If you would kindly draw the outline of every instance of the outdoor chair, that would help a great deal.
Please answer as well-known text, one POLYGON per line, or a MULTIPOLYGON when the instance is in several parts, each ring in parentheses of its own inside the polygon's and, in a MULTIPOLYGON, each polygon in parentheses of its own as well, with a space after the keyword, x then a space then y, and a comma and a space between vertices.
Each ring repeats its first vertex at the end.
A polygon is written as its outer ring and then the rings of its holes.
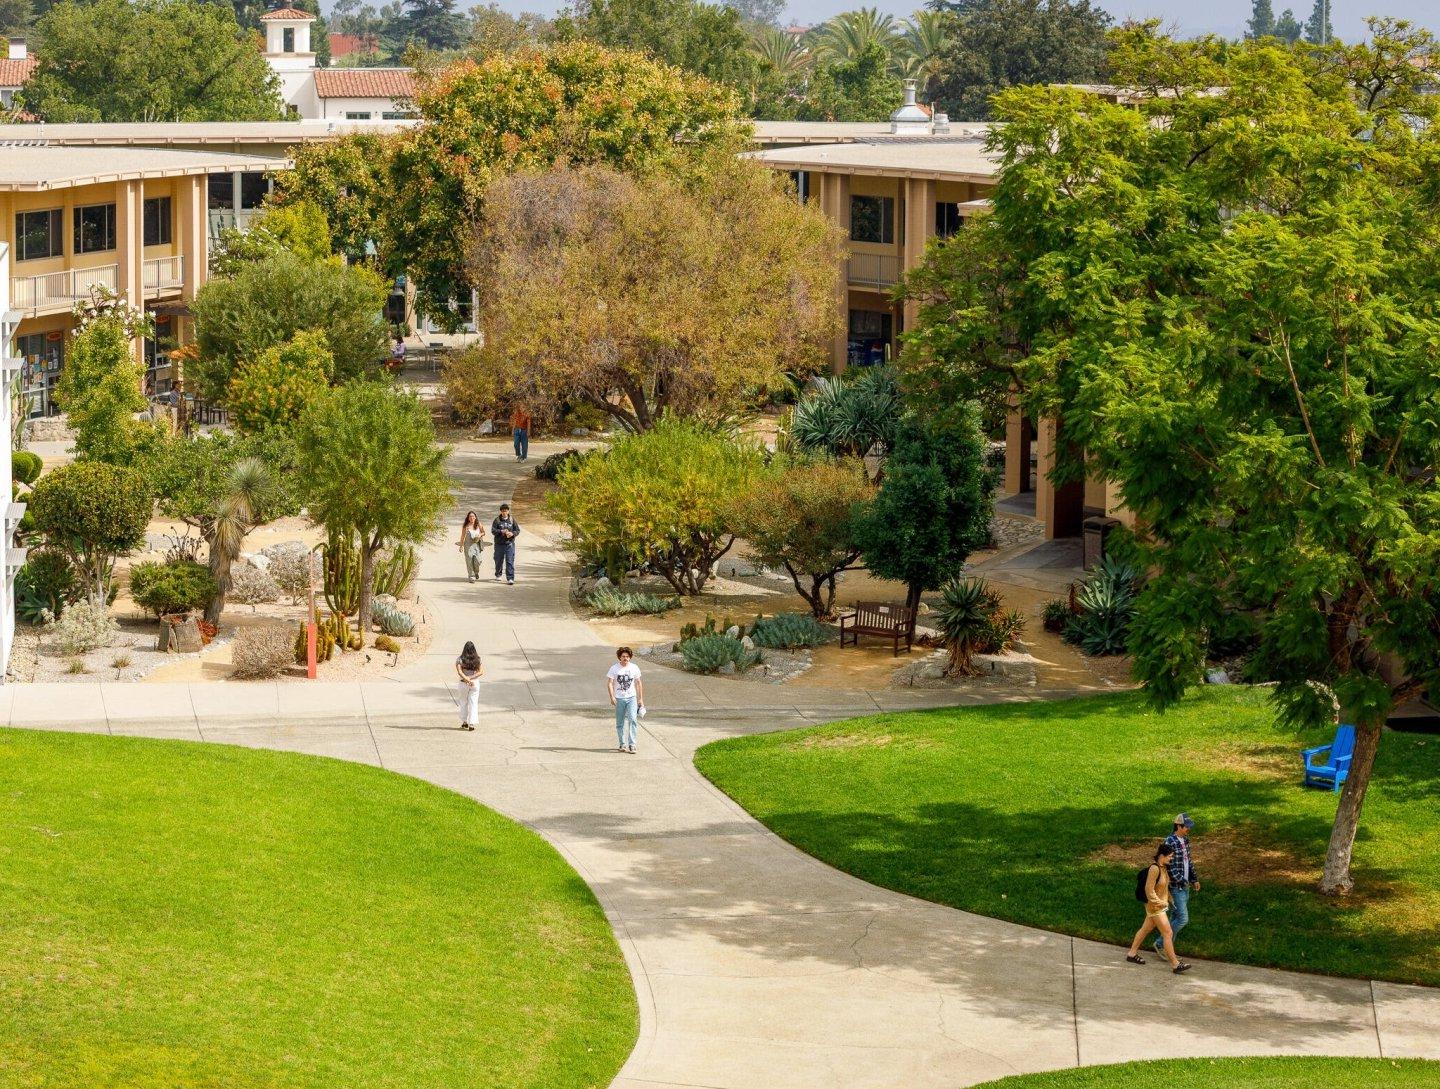
POLYGON ((1333 741, 1329 744, 1303 750, 1302 755, 1304 767, 1304 785, 1328 788, 1337 793, 1348 775, 1355 745, 1355 726, 1346 724, 1338 726, 1333 741), (1324 753, 1328 753, 1323 762, 1318 762, 1324 753))
POLYGON ((892 640, 893 656, 898 656, 900 641, 904 642, 908 654, 912 645, 912 628, 909 608, 904 605, 874 602, 856 602, 851 612, 840 616, 840 646, 845 647, 847 640, 858 647, 858 639, 861 634, 871 635, 892 640))

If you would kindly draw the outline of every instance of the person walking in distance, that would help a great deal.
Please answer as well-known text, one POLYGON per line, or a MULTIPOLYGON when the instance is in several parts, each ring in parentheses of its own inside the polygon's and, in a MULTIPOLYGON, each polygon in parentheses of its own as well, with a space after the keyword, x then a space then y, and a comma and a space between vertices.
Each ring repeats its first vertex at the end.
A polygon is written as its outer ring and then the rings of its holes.
POLYGON ((1190 971, 1191 965, 1179 960, 1174 951, 1174 936, 1167 912, 1170 907, 1170 867, 1177 851, 1168 838, 1156 850, 1153 863, 1137 874, 1136 898, 1145 904, 1145 919, 1134 937, 1126 957, 1129 962, 1142 965, 1147 962, 1139 953, 1142 942, 1152 929, 1158 931, 1157 943, 1175 975, 1190 971))
POLYGON ((480 562, 483 549, 485 532, 475 511, 471 510, 466 515, 461 530, 458 544, 465 561, 468 579, 471 582, 479 581, 481 574, 480 562))
POLYGON ((499 581, 503 574, 508 584, 514 584, 515 539, 520 533, 520 528, 511 515, 509 503, 502 503, 497 516, 492 522, 491 532, 494 542, 495 581, 499 581))
POLYGON ((465 703, 461 713, 460 730, 473 731, 478 723, 479 713, 479 697, 478 680, 484 673, 482 661, 473 642, 467 640, 455 664, 456 671, 461 683, 461 690, 465 697, 465 703))
POLYGON ((633 654, 630 647, 623 646, 617 649, 617 662, 610 667, 607 673, 607 685, 610 701, 615 711, 618 751, 632 754, 636 752, 637 717, 644 714, 643 683, 639 667, 632 662, 633 654))
POLYGON ((511 421, 514 448, 517 461, 523 462, 528 460, 528 447, 532 418, 524 404, 517 404, 512 412, 511 421))
MULTIPOLYGON (((1194 821, 1188 814, 1183 812, 1174 817, 1172 833, 1165 840, 1174 850, 1169 862, 1169 883, 1170 897, 1169 920, 1171 929, 1176 940, 1189 921, 1188 903, 1190 892, 1200 890, 1200 881, 1192 861, 1189 837, 1194 827, 1194 821)), ((1161 940, 1157 938, 1154 944, 1156 952, 1161 952, 1161 940)))

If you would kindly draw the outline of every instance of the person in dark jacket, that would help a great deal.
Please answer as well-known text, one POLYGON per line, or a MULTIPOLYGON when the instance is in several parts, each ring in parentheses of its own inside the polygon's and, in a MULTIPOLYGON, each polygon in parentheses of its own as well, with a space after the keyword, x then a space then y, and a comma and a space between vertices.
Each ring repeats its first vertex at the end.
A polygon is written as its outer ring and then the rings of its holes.
POLYGON ((498 515, 492 522, 491 532, 494 545, 495 580, 499 581, 503 574, 508 584, 514 584, 515 539, 520 533, 520 528, 517 522, 512 518, 509 503, 502 503, 498 515))

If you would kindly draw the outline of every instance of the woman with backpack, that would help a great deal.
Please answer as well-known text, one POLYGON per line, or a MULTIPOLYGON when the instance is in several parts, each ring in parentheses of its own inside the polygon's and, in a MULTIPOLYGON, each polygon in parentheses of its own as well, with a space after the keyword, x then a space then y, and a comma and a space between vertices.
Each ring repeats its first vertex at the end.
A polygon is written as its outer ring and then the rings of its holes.
POLYGON ((1158 930, 1163 940, 1163 951, 1174 974, 1181 974, 1190 970, 1192 966, 1179 960, 1174 952, 1172 928, 1167 915, 1170 904, 1169 887, 1170 879, 1168 865, 1176 850, 1168 841, 1161 844, 1154 854, 1154 862, 1137 873, 1136 899, 1145 904, 1145 920, 1135 936, 1126 958, 1127 962, 1144 965, 1146 961, 1139 953, 1143 940, 1153 930, 1158 930))

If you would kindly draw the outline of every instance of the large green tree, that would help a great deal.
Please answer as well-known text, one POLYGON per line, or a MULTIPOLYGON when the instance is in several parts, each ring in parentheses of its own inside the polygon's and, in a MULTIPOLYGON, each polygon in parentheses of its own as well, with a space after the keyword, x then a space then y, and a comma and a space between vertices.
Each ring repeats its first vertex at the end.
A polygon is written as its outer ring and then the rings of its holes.
POLYGON ((264 260, 242 262, 232 278, 210 280, 192 303, 200 359, 186 373, 199 379, 205 397, 223 402, 234 369, 244 360, 253 359, 268 348, 286 344, 305 330, 322 333, 333 357, 333 372, 326 377, 336 384, 358 375, 384 357, 387 333, 382 313, 388 286, 370 270, 329 260, 316 260, 282 249, 264 260))
POLYGON ((31 0, 0 0, 0 35, 26 34, 33 15, 31 0))
POLYGON ((37 21, 33 34, 39 65, 19 95, 22 107, 48 122, 239 121, 279 120, 283 115, 277 80, 257 48, 255 35, 239 27, 230 6, 192 0, 63 0, 37 21))
POLYGON ((403 28, 408 40, 432 50, 446 50, 458 48, 465 40, 467 28, 465 18, 455 10, 455 0, 403 0, 403 28))
POLYGON ((893 57, 880 42, 870 41, 851 57, 824 61, 817 65, 809 81, 803 104, 798 112, 801 119, 827 121, 881 121, 887 118, 901 102, 901 82, 893 70, 893 57))
POLYGON ((142 390, 144 367, 136 358, 132 345, 137 331, 129 324, 122 308, 105 314, 85 324, 71 340, 65 366, 56 387, 56 396, 76 435, 75 448, 78 455, 116 464, 131 464, 147 445, 152 445, 157 435, 155 425, 135 418, 149 406, 142 390))
POLYGON ((439 527, 441 517, 450 504, 451 486, 445 467, 450 448, 439 445, 429 410, 417 397, 380 382, 360 380, 333 390, 310 406, 296 426, 300 489, 311 519, 331 531, 359 536, 361 552, 360 632, 369 632, 376 557, 384 547, 424 542, 439 527))
POLYGON ((438 317, 453 316, 471 293, 465 254, 483 213, 483 193, 493 179, 514 171, 544 169, 560 160, 575 165, 603 163, 631 173, 666 172, 689 163, 695 147, 720 146, 739 151, 745 144, 733 93, 638 54, 613 51, 579 40, 542 51, 524 50, 458 62, 421 87, 415 101, 425 123, 387 144, 368 143, 361 154, 353 141, 342 140, 306 158, 304 174, 285 189, 287 196, 309 197, 327 209, 345 204, 345 225, 335 224, 336 242, 347 246, 355 233, 373 232, 382 268, 415 276, 421 310, 438 317), (360 204, 338 194, 348 176, 366 179, 360 204), (374 184, 376 160, 364 156, 383 156, 383 176, 374 184))
POLYGON ((1440 447, 1440 188, 1440 103, 1424 93, 1422 59, 1433 54, 1433 38, 1401 22, 1373 21, 1367 45, 1288 48, 1272 40, 1174 44, 1146 25, 1120 31, 1112 58, 1118 83, 1166 89, 1131 109, 1059 88, 1028 88, 1001 95, 993 143, 1005 166, 990 215, 962 230, 961 252, 986 255, 980 283, 946 259, 943 243, 911 286, 923 308, 903 359, 921 386, 947 399, 1014 386, 1024 411, 1063 418, 1057 483, 1095 472, 1113 482, 1141 528, 1135 547, 1148 579, 1131 637, 1137 675, 1162 707, 1200 680, 1208 635, 1240 613, 1258 623, 1257 666, 1273 680, 1277 713, 1296 724, 1328 724, 1338 713, 1359 727, 1354 759, 1339 802, 1320 889, 1347 891, 1356 831, 1384 725, 1392 707, 1440 684, 1440 503, 1435 476, 1440 447))
POLYGON ((990 98, 1008 87, 1033 84, 1098 82, 1104 73, 1110 15, 1087 0, 938 0, 935 7, 954 12, 957 17, 949 29, 949 39, 933 69, 929 93, 955 118, 978 121, 990 118, 990 98))
POLYGON ((749 47, 750 38, 738 12, 732 7, 695 0, 581 0, 574 10, 556 22, 555 32, 562 37, 585 38, 610 48, 640 51, 682 70, 737 87, 747 83, 753 74, 754 60, 749 47))
POLYGON ((1275 19, 1272 0, 1252 0, 1252 14, 1247 24, 1246 38, 1256 39, 1274 35, 1275 19))

